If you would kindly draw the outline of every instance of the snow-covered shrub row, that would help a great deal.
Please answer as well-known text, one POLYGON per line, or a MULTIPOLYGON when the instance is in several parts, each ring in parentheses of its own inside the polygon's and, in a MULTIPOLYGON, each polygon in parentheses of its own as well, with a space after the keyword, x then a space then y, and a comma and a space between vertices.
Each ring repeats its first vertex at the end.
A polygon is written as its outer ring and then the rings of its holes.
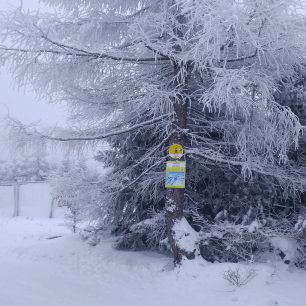
POLYGON ((260 225, 258 221, 254 221, 250 226, 244 226, 225 223, 210 225, 206 224, 203 231, 201 231, 200 246, 201 255, 207 260, 211 262, 223 262, 260 261, 264 259, 269 254, 275 255, 275 258, 280 258, 287 264, 295 265, 301 267, 305 267, 306 261, 306 237, 295 231, 291 224, 288 224, 287 220, 283 219, 273 224, 260 225), (254 222, 257 225, 254 227, 254 222))
POLYGON ((43 153, 39 154, 31 155, 27 154, 27 155, 17 159, 9 161, 0 161, 0 183, 11 183, 16 181, 21 182, 39 182, 46 181, 51 173, 54 169, 55 165, 48 162, 43 153))

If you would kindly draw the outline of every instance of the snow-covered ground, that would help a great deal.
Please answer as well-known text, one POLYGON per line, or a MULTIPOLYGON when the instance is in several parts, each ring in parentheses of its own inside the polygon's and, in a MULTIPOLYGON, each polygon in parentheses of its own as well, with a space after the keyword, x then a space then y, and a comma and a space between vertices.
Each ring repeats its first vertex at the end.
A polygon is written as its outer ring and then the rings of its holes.
POLYGON ((112 248, 112 241, 107 239, 94 247, 87 244, 67 228, 63 219, 38 219, 20 217, 16 218, 0 218, 0 306, 7 306, 154 306, 233 306, 306 306, 306 272, 280 263, 274 264, 257 265, 249 267, 240 264, 240 274, 255 268, 255 277, 242 287, 235 287, 225 280, 223 274, 230 268, 234 271, 238 265, 228 264, 207 264, 202 261, 194 261, 186 264, 179 270, 166 271, 162 269, 170 262, 168 257, 148 252, 137 252, 117 251, 112 248))

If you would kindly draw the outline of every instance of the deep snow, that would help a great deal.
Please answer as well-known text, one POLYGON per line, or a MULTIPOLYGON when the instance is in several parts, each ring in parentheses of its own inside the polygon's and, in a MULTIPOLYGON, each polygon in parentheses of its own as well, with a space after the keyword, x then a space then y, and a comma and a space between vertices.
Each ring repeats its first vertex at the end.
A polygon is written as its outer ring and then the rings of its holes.
POLYGON ((256 276, 244 286, 237 288, 231 285, 224 279, 223 274, 230 266, 233 270, 238 265, 228 264, 207 264, 203 261, 199 260, 184 264, 180 270, 165 271, 164 267, 169 263, 169 258, 155 253, 145 252, 130 252, 113 250, 111 239, 104 239, 98 246, 92 247, 70 232, 62 219, 38 219, 20 217, 16 218, 0 218, 0 306, 7 306, 168 306, 204 306, 306 306, 306 272, 280 263, 255 265, 248 268, 241 264, 239 269, 242 273, 247 269, 251 268, 256 270, 256 276), (55 239, 47 239, 55 236, 62 236, 55 239))
POLYGON ((285 265, 277 260, 267 264, 248 265, 222 264, 209 264, 200 259, 186 263, 179 269, 171 270, 171 259, 163 255, 150 252, 131 252, 113 250, 113 239, 105 238, 97 247, 90 246, 77 235, 72 234, 62 216, 64 211, 57 209, 57 219, 44 219, 50 207, 50 198, 48 186, 28 185, 21 193, 21 212, 29 217, 9 218, 12 207, 12 196, 8 188, 2 188, 0 194, 0 249, 0 306, 203 306, 306 306, 306 271, 285 265), (255 276, 245 285, 239 288, 232 285, 224 278, 224 274, 230 268, 234 271, 238 266, 241 274, 255 270, 255 276))

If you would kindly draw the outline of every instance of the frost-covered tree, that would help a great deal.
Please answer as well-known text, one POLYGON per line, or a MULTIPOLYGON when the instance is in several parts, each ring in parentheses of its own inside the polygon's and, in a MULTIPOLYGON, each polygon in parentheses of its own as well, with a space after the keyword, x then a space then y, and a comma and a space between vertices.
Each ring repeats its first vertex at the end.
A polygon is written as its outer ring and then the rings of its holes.
POLYGON ((109 150, 102 152, 98 157, 114 170, 101 185, 105 219, 121 233, 149 217, 152 209, 164 217, 165 231, 160 231, 160 239, 167 238, 176 262, 180 262, 183 257, 191 258, 195 257, 197 235, 185 218, 187 211, 206 211, 204 205, 207 195, 204 187, 211 183, 216 168, 223 176, 231 170, 239 172, 244 179, 249 180, 256 176, 268 177, 286 191, 295 193, 305 189, 305 170, 289 162, 288 152, 297 147, 301 126, 296 115, 276 97, 282 88, 295 82, 305 63, 305 16, 301 2, 297 0, 124 0, 42 0, 47 4, 56 8, 56 14, 47 14, 24 12, 22 8, 3 14, 1 20, 1 60, 10 66, 19 84, 31 83, 39 94, 48 96, 51 102, 64 101, 70 109, 71 118, 78 128, 72 131, 54 129, 48 135, 14 122, 11 127, 14 138, 23 143, 53 140, 70 143, 109 142, 109 150), (167 147, 173 143, 180 143, 185 149, 188 168, 187 190, 172 190, 165 192, 163 186, 164 168, 167 147))
POLYGON ((0 182, 12 183, 15 182, 41 182, 47 180, 54 166, 46 160, 45 156, 33 154, 29 154, 29 155, 17 158, 13 160, 0 162, 0 182))
POLYGON ((92 207, 95 207, 97 211, 99 206, 99 198, 100 191, 96 183, 99 179, 98 173, 89 169, 86 164, 85 160, 74 161, 76 160, 65 159, 62 163, 50 176, 49 181, 52 191, 52 195, 53 199, 59 207, 65 207, 67 211, 66 217, 74 233, 76 232, 79 222, 89 219, 88 212, 92 212, 92 207))

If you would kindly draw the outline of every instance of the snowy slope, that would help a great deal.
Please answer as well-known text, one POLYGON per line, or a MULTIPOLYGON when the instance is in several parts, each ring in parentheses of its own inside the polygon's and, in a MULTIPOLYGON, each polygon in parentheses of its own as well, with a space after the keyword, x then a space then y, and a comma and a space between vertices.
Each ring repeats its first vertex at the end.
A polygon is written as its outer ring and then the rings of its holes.
MULTIPOLYGON (((62 220, 32 219, 19 217, 14 219, 0 218, 0 306, 7 306, 134 306, 185 306, 189 305, 222 306, 306 306, 306 272, 280 263, 252 266, 256 271, 256 275, 247 285, 237 288, 231 285, 224 279, 223 274, 229 267, 236 268, 231 264, 206 264, 202 261, 195 261, 184 265, 180 270, 168 271, 162 271, 169 261, 167 257, 153 253, 145 252, 127 252, 117 251, 112 248, 112 243, 108 238, 95 247, 89 246, 68 230, 62 220), (47 239, 54 236, 62 236, 55 239, 47 239)), ((239 268, 244 271, 243 265, 239 268)))

